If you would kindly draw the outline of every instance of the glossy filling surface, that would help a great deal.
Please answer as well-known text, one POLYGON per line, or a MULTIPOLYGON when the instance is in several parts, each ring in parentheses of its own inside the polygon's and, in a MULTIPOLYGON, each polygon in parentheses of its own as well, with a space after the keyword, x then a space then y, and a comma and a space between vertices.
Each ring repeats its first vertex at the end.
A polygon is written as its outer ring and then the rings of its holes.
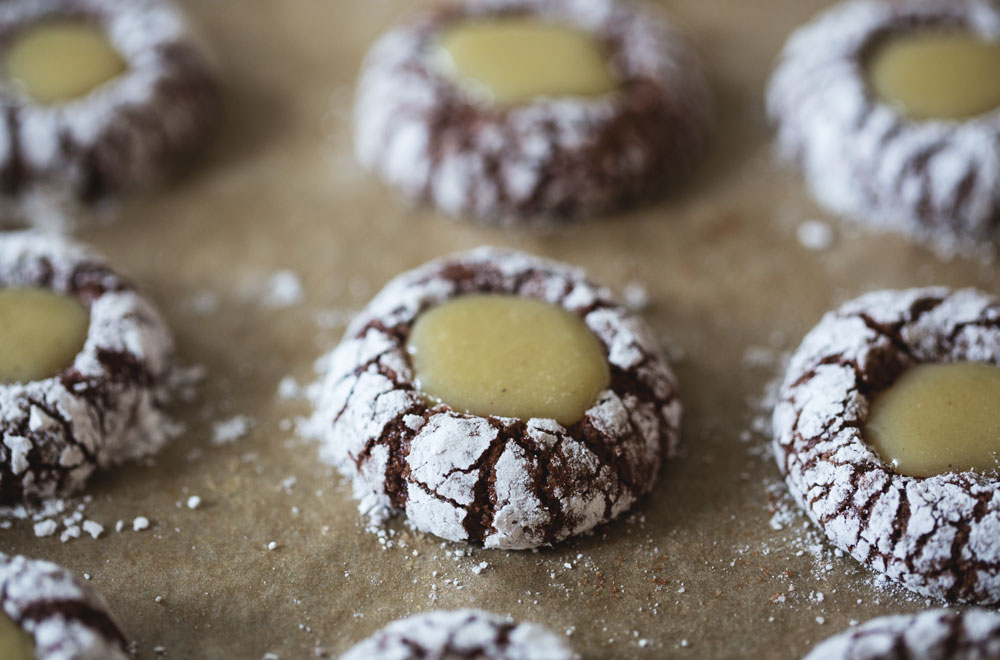
POLYGON ((28 27, 14 37, 4 53, 5 76, 23 94, 38 103, 48 105, 69 101, 83 96, 124 72, 126 68, 125 62, 101 29, 87 23, 76 21, 44 21, 28 27))
POLYGON ((986 364, 962 362, 951 364, 929 364, 916 366, 907 371, 889 388, 874 398, 864 430, 866 439, 885 461, 901 474, 922 477, 967 470, 990 472, 996 469, 1000 455, 1000 368, 986 364))
POLYGON ((560 307, 536 300, 512 296, 470 295, 447 302, 422 314, 413 327, 408 344, 415 371, 418 388, 433 400, 446 403, 455 410, 482 416, 498 416, 524 419, 551 418, 566 426, 579 421, 610 382, 609 368, 600 343, 579 318, 560 307))
POLYGON ((915 119, 964 119, 985 113, 1000 107, 1000 41, 987 41, 970 34, 950 32, 925 32, 899 35, 887 39, 873 54, 868 64, 868 73, 873 89, 882 100, 901 109, 908 116, 915 119))
POLYGON ((601 95, 615 91, 619 85, 611 69, 608 55, 603 44, 591 34, 568 26, 545 22, 529 17, 504 17, 500 18, 472 20, 453 26, 440 37, 435 58, 443 72, 472 98, 485 104, 514 105, 545 97, 588 97, 601 95))
POLYGON ((8 383, 34 381, 54 376, 72 364, 77 354, 82 350, 88 334, 89 314, 78 300, 45 289, 23 288, 0 289, 0 381, 8 383))
POLYGON ((33 660, 35 656, 33 643, 31 637, 14 623, 8 616, 0 612, 0 657, 4 660, 33 660))

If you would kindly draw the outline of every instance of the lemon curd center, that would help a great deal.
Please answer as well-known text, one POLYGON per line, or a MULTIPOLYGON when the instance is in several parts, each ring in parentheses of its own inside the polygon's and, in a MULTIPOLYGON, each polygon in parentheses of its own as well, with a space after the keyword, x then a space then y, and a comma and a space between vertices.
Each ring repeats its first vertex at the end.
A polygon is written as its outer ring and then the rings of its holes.
POLYGON ((531 17, 502 17, 486 19, 476 19, 457 24, 443 33, 437 45, 437 58, 445 74, 474 99, 488 104, 505 105, 523 104, 542 97, 591 97, 609 93, 619 88, 605 48, 597 38, 587 32, 565 25, 544 22, 531 17))
POLYGON ((505 295, 468 295, 445 303, 422 314, 414 325, 408 343, 416 374, 418 388, 432 399, 447 404, 455 410, 477 415, 519 418, 550 418, 568 426, 580 420, 610 382, 609 368, 601 344, 578 317, 560 307, 537 300, 505 295))
POLYGON ((14 36, 5 53, 4 66, 7 79, 28 97, 41 104, 48 105, 61 103, 81 97, 124 72, 126 68, 125 60, 112 45, 103 31, 97 27, 81 21, 44 21, 27 27, 14 36))
POLYGON ((874 52, 869 64, 869 77, 875 92, 884 101, 896 106, 913 119, 964 119, 985 113, 1000 106, 1000 41, 987 41, 971 34, 925 32, 891 37, 874 52))
POLYGON ((970 470, 989 472, 996 469, 1000 448, 1000 367, 978 363, 962 362, 951 364, 935 364, 919 365, 907 371, 889 388, 874 398, 865 427, 865 436, 870 445, 899 473, 912 476, 924 477, 950 472, 970 470))
POLYGON ((85 343, 88 331, 89 317, 87 310, 77 300, 46 289, 24 288, 0 288, 0 382, 27 382, 52 377, 71 365, 85 343))

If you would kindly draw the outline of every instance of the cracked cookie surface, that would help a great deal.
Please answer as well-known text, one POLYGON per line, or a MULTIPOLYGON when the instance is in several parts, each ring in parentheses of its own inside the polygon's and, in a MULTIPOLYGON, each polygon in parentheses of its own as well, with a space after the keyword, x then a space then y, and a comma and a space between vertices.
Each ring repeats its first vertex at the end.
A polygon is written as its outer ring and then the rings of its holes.
POLYGON ((1000 300, 973 289, 925 288, 871 293, 849 302, 827 315, 805 338, 789 363, 773 418, 775 456, 793 496, 835 545, 875 571, 881 572, 912 590, 936 598, 984 604, 1000 603, 1000 482, 995 473, 951 472, 928 477, 903 476, 890 469, 864 440, 862 431, 873 396, 889 387, 900 374, 915 364, 968 361, 1000 365, 1000 300))
POLYGON ((125 63, 125 71, 81 97, 50 105, 42 105, 25 96, 8 80, 0 81, 0 102, 4 115, 0 128, 0 200, 7 215, 12 215, 21 224, 36 224, 40 217, 53 224, 48 214, 29 213, 24 207, 40 200, 57 200, 61 204, 100 199, 121 191, 156 183, 172 170, 178 159, 199 147, 216 121, 218 94, 214 71, 202 47, 191 34, 185 20, 169 0, 40 0, 33 2, 4 3, 0 8, 0 45, 10 43, 21 30, 43 21, 79 21, 99 27, 125 63))
POLYGON ((865 65, 872 50, 890 36, 927 31, 966 31, 987 41, 1000 41, 1000 12, 994 4, 979 0, 900 2, 863 0, 838 4, 795 32, 788 40, 769 85, 767 97, 768 112, 777 129, 778 150, 783 157, 800 165, 814 197, 831 211, 868 224, 944 244, 971 239, 996 239, 1000 220, 1000 153, 995 146, 1000 136, 1000 108, 964 120, 911 119, 894 106, 879 99, 869 83, 865 65))
POLYGON ((405 618, 390 624, 348 651, 339 660, 408 660, 413 659, 456 660, 463 658, 472 658, 480 660, 570 660, 577 658, 561 639, 541 626, 529 623, 517 623, 487 612, 467 609, 455 611, 436 611, 405 618))
POLYGON ((1000 656, 1000 613, 973 610, 961 611, 941 609, 910 615, 889 616, 877 618, 833 636, 817 645, 803 660, 881 660, 885 658, 907 658, 913 660, 987 660, 1000 656))
POLYGON ((82 660, 99 658, 103 660, 125 660, 130 657, 126 650, 126 639, 111 614, 103 597, 92 588, 78 580, 68 571, 50 562, 0 554, 0 616, 4 615, 31 637, 37 660, 82 660))
POLYGON ((618 516, 651 489, 661 465, 676 447, 681 411, 675 380, 649 330, 640 319, 612 301, 607 291, 588 282, 579 269, 512 251, 481 248, 434 261, 391 280, 351 324, 339 346, 319 362, 322 377, 311 393, 315 410, 307 429, 321 440, 321 457, 352 479, 360 510, 378 520, 401 510, 417 528, 447 539, 509 549, 525 549, 558 542, 618 516), (416 388, 406 341, 415 320, 426 309, 461 295, 483 293, 526 296, 557 305, 579 317, 598 340, 610 366, 611 382, 578 422, 566 428, 551 419, 521 419, 473 416, 430 401, 416 388))
POLYGON ((413 201, 429 201, 450 215, 473 217, 485 222, 541 222, 602 213, 658 193, 660 189, 690 171, 704 149, 710 130, 713 103, 699 63, 671 26, 651 8, 609 0, 474 0, 424 16, 379 38, 367 56, 359 80, 355 113, 357 159, 413 201), (458 87, 436 70, 433 59, 434 42, 445 29, 470 18, 525 14, 578 28, 597 37, 607 48, 621 87, 617 92, 592 98, 542 98, 505 109, 471 103, 458 87))
POLYGON ((85 344, 69 366, 53 377, 25 382, 0 383, 0 504, 5 505, 67 495, 80 490, 93 471, 152 454, 181 430, 163 411, 175 373, 172 338, 157 310, 126 280, 108 268, 101 257, 77 244, 58 237, 27 232, 17 232, 0 235, 0 287, 38 287, 77 299, 90 313, 85 344))

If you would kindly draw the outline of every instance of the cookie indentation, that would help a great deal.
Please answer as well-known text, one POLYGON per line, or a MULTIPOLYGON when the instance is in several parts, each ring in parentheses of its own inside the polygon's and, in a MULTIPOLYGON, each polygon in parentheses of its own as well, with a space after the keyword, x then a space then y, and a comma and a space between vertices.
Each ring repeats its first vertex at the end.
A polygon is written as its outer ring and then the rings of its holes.
POLYGON ((36 288, 0 288, 0 382, 24 382, 38 380, 54 376, 72 364, 74 358, 83 347, 86 339, 89 320, 88 312, 77 299, 48 290, 36 288))
POLYGON ((1000 444, 1000 367, 978 363, 964 362, 951 364, 928 364, 916 366, 906 372, 889 389, 875 396, 865 428, 866 439, 897 473, 919 477, 970 470, 988 473, 996 471, 1000 444))
POLYGON ((125 61, 100 29, 87 23, 74 21, 44 21, 28 27, 14 37, 4 56, 5 75, 28 97, 40 104, 53 105, 81 97, 126 71, 125 61))
POLYGON ((609 382, 609 368, 598 341, 578 317, 557 306, 528 298, 509 296, 472 295, 458 298, 427 311, 418 318, 410 335, 408 349, 414 361, 417 387, 435 400, 447 404, 456 410, 476 415, 527 419, 548 418, 567 426, 578 422, 609 382))
POLYGON ((524 103, 540 98, 600 96, 615 91, 619 85, 612 72, 606 50, 599 40, 587 32, 564 25, 521 16, 459 22, 443 34, 438 43, 442 71, 476 101, 503 106, 524 103))

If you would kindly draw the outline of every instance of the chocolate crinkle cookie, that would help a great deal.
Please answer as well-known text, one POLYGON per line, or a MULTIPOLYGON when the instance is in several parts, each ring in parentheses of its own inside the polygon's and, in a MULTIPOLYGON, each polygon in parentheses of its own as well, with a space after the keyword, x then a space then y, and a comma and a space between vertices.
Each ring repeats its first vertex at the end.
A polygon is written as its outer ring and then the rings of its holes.
POLYGON ((129 656, 125 637, 111 614, 103 597, 93 589, 76 578, 68 571, 50 562, 0 554, 0 649, 5 660, 126 660, 129 656))
POLYGON ((37 223, 37 214, 25 216, 28 200, 93 201, 128 189, 141 188, 164 179, 182 157, 199 148, 216 122, 219 97, 214 68, 201 43, 192 34, 184 17, 169 0, 35 0, 0 3, 0 57, 3 73, 0 79, 0 101, 4 118, 0 125, 0 191, 4 214, 28 224, 37 223))
POLYGON ((392 623, 349 650, 339 660, 571 660, 578 658, 559 637, 538 625, 527 623, 517 623, 486 612, 467 609, 456 611, 437 611, 409 617, 392 623))
POLYGON ((92 251, 61 238, 27 232, 3 234, 0 239, 0 311, 5 322, 0 329, 4 344, 12 340, 6 333, 19 326, 24 314, 37 321, 17 339, 25 345, 22 351, 1 351, 0 367, 5 375, 0 381, 0 504, 8 505, 78 492, 94 470, 152 454, 182 429, 163 412, 174 386, 185 381, 188 376, 174 365, 172 336, 154 306, 92 251), (33 364, 23 358, 42 334, 54 333, 57 338, 71 321, 80 327, 78 343, 62 347, 64 359, 44 372, 32 373, 33 364))
POLYGON ((652 333, 639 318, 611 300, 607 290, 591 284, 578 269, 513 251, 481 248, 436 260, 391 280, 351 324, 339 346, 320 361, 322 376, 312 394, 315 411, 307 430, 322 441, 321 456, 352 480, 361 511, 378 521, 393 512, 403 512, 415 527, 453 541, 467 541, 495 548, 524 549, 558 542, 618 516, 651 489, 663 461, 675 451, 681 411, 675 380, 652 333), (562 424, 551 418, 470 414, 422 392, 406 344, 417 321, 429 310, 457 300, 484 295, 541 301, 577 323, 588 338, 607 377, 580 409, 580 415, 562 424))
POLYGON ((767 91, 768 112, 776 127, 780 154, 801 167, 813 195, 829 210, 881 229, 888 229, 945 246, 983 239, 996 240, 1000 216, 1000 99, 986 95, 995 77, 1000 26, 1000 9, 987 0, 863 0, 835 5, 789 37, 767 91), (926 88, 919 84, 920 78, 936 76, 926 88), (987 77, 978 81, 970 79, 973 70, 987 77))
MULTIPOLYGON (((359 79, 355 111, 356 151, 359 161, 413 201, 428 201, 446 213, 492 223, 547 223, 560 219, 604 213, 653 195, 691 170, 706 145, 712 122, 711 96, 699 62, 665 18, 653 8, 638 3, 609 0, 472 0, 427 13, 379 38, 367 56, 359 79), (598 56, 582 47, 566 51, 563 64, 607 69, 604 88, 589 88, 588 93, 540 86, 532 95, 505 101, 481 92, 487 87, 475 79, 483 67, 472 66, 468 85, 449 72, 495 35, 470 38, 447 53, 449 35, 470 23, 476 26, 513 19, 572 29, 597 43, 598 56)), ((554 64, 561 33, 551 45, 541 45, 538 57, 547 59, 545 66, 527 61, 516 35, 504 46, 504 56, 487 62, 522 60, 523 67, 515 72, 493 72, 508 84, 554 64)), ((562 85, 569 76, 548 84, 562 85)))
POLYGON ((929 365, 986 367, 1000 365, 1000 300, 972 289, 924 288, 900 291, 880 291, 860 297, 827 314, 807 336, 790 361, 774 414, 774 452, 792 495, 833 543, 872 569, 921 594, 937 598, 984 604, 1000 603, 1000 481, 995 470, 943 469, 926 476, 902 474, 894 460, 884 459, 871 445, 865 429, 875 400, 905 374, 929 365))
POLYGON ((976 610, 962 611, 939 609, 911 615, 898 615, 877 618, 829 638, 815 647, 803 660, 883 660, 889 658, 904 658, 910 660, 989 660, 1000 656, 1000 613, 976 610))

